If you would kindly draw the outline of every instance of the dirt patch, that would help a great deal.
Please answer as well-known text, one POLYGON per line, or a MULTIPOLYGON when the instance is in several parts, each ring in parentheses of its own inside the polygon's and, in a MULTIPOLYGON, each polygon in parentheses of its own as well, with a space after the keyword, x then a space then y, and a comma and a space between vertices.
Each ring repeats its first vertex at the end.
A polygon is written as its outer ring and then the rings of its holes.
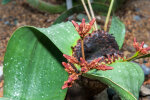
POLYGON ((60 14, 54 14, 44 13, 37 10, 31 7, 23 0, 13 0, 13 1, 9 3, 6 5, 1 5, 0 3, 0 66, 3 62, 3 60, 4 54, 6 50, 7 43, 9 39, 12 34, 17 28, 22 26, 29 25, 39 27, 49 27, 53 22, 59 15, 60 14))

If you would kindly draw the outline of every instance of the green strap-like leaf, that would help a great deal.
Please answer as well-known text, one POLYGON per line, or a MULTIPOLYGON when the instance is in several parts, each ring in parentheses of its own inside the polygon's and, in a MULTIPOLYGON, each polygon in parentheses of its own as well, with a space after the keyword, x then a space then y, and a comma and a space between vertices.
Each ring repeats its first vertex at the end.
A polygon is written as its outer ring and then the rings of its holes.
MULTIPOLYGON (((82 5, 79 5, 75 6, 72 8, 66 11, 57 18, 53 24, 53 25, 59 23, 60 23, 66 20, 67 18, 75 13, 79 13, 84 11, 84 9, 82 5)), ((100 3, 92 3, 92 7, 95 13, 98 12, 100 12, 106 15, 107 14, 108 6, 104 4, 100 3)))
POLYGON ((125 26, 117 17, 113 17, 112 19, 111 26, 109 30, 109 33, 113 35, 115 37, 115 41, 116 40, 120 50, 122 46, 124 41, 125 35, 125 26))
POLYGON ((2 4, 4 5, 11 1, 12 0, 2 0, 1 3, 2 4))
POLYGON ((129 62, 116 62, 118 63, 114 63, 109 66, 115 67, 114 68, 113 70, 103 71, 92 70, 85 74, 86 77, 97 79, 104 83, 105 84, 106 84, 110 87, 112 88, 119 94, 122 99, 123 100, 137 100, 139 96, 139 91, 142 84, 144 80, 144 76, 143 71, 138 64, 133 63, 129 62))
POLYGON ((27 3, 29 3, 29 5, 34 6, 32 7, 36 8, 41 11, 52 13, 60 13, 66 10, 66 6, 64 5, 55 5, 49 2, 50 3, 48 3, 43 0, 26 0, 27 3))
POLYGON ((61 88, 65 80, 67 80, 67 74, 61 64, 62 61, 64 61, 62 54, 57 48, 45 35, 47 33, 42 33, 35 28, 26 26, 18 29, 15 31, 8 44, 7 49, 5 56, 4 63, 4 82, 5 80, 4 89, 4 97, 10 98, 14 100, 64 100, 66 94, 66 90, 62 90, 61 88))

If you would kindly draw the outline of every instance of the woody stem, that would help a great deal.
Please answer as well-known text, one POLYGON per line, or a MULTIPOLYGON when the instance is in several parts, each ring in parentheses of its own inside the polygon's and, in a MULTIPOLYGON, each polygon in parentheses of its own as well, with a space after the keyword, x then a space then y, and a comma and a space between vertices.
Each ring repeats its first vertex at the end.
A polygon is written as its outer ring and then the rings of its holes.
POLYGON ((107 30, 107 28, 110 16, 111 12, 113 6, 114 0, 111 0, 111 2, 108 12, 105 23, 104 28, 105 33, 107 30))
POLYGON ((84 47, 84 40, 83 39, 85 38, 81 38, 81 46, 82 56, 85 61, 84 47))

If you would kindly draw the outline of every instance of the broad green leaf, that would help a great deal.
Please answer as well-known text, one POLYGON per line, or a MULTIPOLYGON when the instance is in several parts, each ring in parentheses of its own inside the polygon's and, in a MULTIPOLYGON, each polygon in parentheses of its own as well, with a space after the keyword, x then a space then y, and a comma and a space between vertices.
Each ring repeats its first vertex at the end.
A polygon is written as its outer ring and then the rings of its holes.
MULTIPOLYGON (((67 74, 61 64, 61 62, 65 60, 62 56, 62 54, 52 42, 46 37, 50 34, 45 33, 41 33, 37 28, 25 26, 20 28, 15 31, 8 44, 7 49, 4 60, 4 82, 5 80, 4 89, 4 97, 9 98, 13 100, 64 100, 66 94, 66 90, 67 89, 63 90, 61 88, 65 80, 67 80, 67 74)), ((52 33, 57 31, 54 28, 52 33)), ((52 37, 50 38, 57 39, 53 37, 52 37)), ((48 30, 51 31, 53 30, 48 30)))
POLYGON ((11 1, 12 0, 2 0, 1 3, 2 4, 4 5, 11 1))
POLYGON ((109 31, 109 33, 113 35, 115 37, 115 41, 116 40, 120 50, 122 46, 124 41, 125 35, 125 26, 117 17, 113 17, 112 20, 111 25, 109 31))
POLYGON ((106 84, 110 87, 114 89, 120 96, 122 100, 137 100, 139 96, 139 91, 142 84, 144 80, 144 75, 143 71, 139 65, 135 63, 127 62, 116 62, 118 63, 114 63, 109 66, 115 67, 114 68, 113 70, 103 71, 92 70, 85 74, 85 76, 94 79, 92 78, 99 80, 105 84, 106 84))
POLYGON ((38 28, 42 33, 46 34, 46 35, 58 48, 61 52, 65 54, 70 55, 72 54, 72 50, 71 47, 76 45, 76 41, 80 38, 77 32, 71 22, 65 22, 67 23, 62 23, 54 25, 48 28, 38 28))
MULTIPOLYGON (((53 25, 59 23, 60 23, 66 20, 67 18, 75 13, 80 13, 84 11, 84 9, 82 5, 78 5, 76 6, 75 6, 72 8, 68 10, 63 13, 57 18, 53 24, 53 25)), ((92 3, 92 6, 95 13, 99 13, 100 12, 106 15, 108 10, 109 5, 108 7, 107 5, 100 3, 92 3)))
POLYGON ((0 100, 10 100, 10 98, 1 97, 0 100))

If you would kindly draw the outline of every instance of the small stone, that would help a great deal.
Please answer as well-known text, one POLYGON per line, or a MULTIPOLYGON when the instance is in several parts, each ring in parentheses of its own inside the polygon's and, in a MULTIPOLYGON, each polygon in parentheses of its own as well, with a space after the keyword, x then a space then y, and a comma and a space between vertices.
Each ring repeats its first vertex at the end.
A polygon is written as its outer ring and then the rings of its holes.
POLYGON ((4 24, 9 25, 10 24, 9 21, 5 21, 4 24))
POLYGON ((134 20, 139 21, 141 20, 141 17, 137 15, 133 17, 134 20))
POLYGON ((135 11, 138 12, 140 11, 140 8, 135 8, 135 11))
POLYGON ((143 70, 145 75, 149 75, 150 73, 150 68, 149 68, 144 64, 142 64, 141 67, 143 70))
POLYGON ((100 16, 96 16, 96 20, 99 22, 101 19, 101 17, 100 16))
POLYGON ((140 92, 141 96, 149 96, 150 94, 150 89, 142 85, 141 88, 140 92))

